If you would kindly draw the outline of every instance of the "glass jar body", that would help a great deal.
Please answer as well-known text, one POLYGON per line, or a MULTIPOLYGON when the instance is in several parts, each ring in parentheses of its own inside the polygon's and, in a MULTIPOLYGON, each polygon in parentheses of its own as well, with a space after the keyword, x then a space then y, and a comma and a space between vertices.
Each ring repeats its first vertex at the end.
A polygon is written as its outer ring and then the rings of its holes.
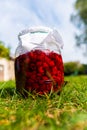
POLYGON ((55 51, 45 50, 36 49, 28 52, 19 56, 15 59, 15 71, 16 83, 16 87, 17 91, 18 91, 24 95, 24 93, 29 92, 35 92, 39 94, 43 94, 48 93, 52 90, 53 91, 58 91, 62 87, 64 80, 64 71, 62 57, 61 55, 54 52, 55 51))

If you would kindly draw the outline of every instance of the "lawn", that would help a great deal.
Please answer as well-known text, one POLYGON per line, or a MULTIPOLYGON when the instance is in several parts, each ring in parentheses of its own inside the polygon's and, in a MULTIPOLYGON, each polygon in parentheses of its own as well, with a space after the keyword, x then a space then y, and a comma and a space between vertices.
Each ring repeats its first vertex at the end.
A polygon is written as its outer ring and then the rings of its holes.
POLYGON ((29 97, 26 99, 24 99, 20 96, 16 94, 15 89, 15 82, 13 81, 4 82, 0 82, 0 130, 87 130, 87 76, 72 76, 70 77, 65 77, 65 81, 68 81, 66 85, 64 86, 63 87, 61 92, 60 95, 56 94, 57 93, 41 96, 40 96, 29 94, 29 97))

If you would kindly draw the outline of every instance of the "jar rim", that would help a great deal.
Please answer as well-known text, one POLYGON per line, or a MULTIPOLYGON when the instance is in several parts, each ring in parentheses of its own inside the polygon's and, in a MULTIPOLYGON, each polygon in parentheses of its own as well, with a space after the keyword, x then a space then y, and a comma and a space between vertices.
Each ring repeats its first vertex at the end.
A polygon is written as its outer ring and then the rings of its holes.
POLYGON ((52 29, 48 27, 40 26, 36 26, 38 27, 31 27, 27 29, 25 29, 20 32, 19 33, 18 37, 19 37, 28 33, 38 33, 36 32, 44 33, 48 33, 52 31, 52 29))

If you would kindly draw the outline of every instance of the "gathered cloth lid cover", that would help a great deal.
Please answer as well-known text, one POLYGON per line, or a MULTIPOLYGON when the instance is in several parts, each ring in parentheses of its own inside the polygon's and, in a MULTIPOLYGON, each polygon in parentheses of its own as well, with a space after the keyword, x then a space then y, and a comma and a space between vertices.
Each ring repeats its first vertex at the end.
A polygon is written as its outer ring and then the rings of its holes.
POLYGON ((38 46, 39 45, 44 45, 42 44, 47 43, 51 45, 51 43, 57 44, 56 45, 58 50, 61 50, 59 49, 63 48, 63 42, 62 38, 57 30, 58 29, 52 29, 47 27, 39 26, 37 27, 32 27, 28 29, 26 29, 20 32, 18 36, 19 42, 22 46, 27 46, 30 50, 38 46))

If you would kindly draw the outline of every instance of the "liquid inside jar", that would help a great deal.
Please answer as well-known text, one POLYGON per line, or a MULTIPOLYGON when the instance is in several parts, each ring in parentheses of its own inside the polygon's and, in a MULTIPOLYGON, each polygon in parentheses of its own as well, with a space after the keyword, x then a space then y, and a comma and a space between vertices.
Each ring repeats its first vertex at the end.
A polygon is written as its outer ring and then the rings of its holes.
POLYGON ((48 93, 52 90, 54 91, 58 91, 61 88, 64 81, 64 72, 63 63, 61 55, 56 53, 53 51, 45 51, 37 49, 38 50, 33 50, 24 54, 23 54, 19 56, 15 59, 15 69, 16 87, 17 91, 23 95, 26 95, 26 92, 35 92, 39 94, 43 94, 48 93))

